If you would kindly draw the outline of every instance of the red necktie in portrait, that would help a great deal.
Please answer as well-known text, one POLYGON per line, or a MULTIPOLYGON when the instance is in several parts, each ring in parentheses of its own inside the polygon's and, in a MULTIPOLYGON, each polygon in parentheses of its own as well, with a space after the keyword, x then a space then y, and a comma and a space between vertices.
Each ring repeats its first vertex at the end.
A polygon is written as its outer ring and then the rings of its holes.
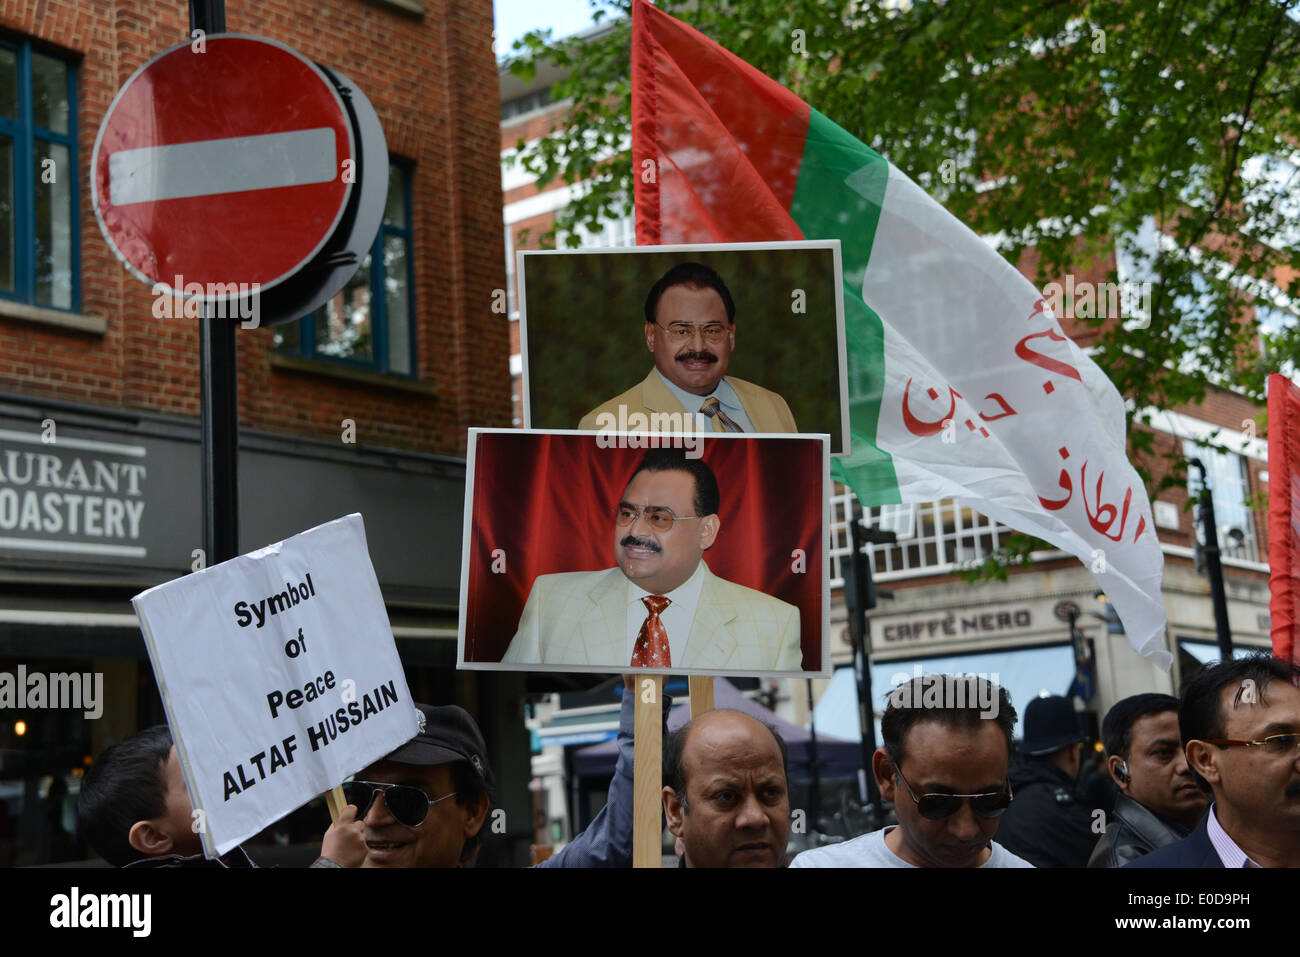
POLYGON ((652 595, 640 599, 650 612, 641 627, 637 637, 631 661, 632 667, 671 667, 670 647, 665 628, 658 615, 671 604, 671 600, 659 595, 652 595))

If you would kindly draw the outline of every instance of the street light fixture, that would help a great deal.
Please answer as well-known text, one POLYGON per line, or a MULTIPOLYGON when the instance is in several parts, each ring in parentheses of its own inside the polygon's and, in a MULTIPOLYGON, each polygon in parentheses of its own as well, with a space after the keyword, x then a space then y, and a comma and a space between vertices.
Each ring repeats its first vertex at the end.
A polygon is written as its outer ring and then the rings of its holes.
POLYGON ((1104 613, 1089 611, 1087 614, 1106 624, 1108 634, 1126 634, 1124 626, 1115 609, 1113 604, 1102 590, 1094 593, 1094 598, 1102 604, 1105 609, 1104 613))
MULTIPOLYGON (((1065 696, 1077 696, 1086 704, 1091 701, 1095 693, 1095 645, 1092 639, 1085 635, 1077 626, 1077 621, 1085 614, 1076 602, 1064 599, 1055 606, 1054 613, 1057 618, 1068 623, 1071 642, 1076 666, 1075 677, 1065 696)), ((1094 611, 1086 614, 1101 618, 1094 611)))

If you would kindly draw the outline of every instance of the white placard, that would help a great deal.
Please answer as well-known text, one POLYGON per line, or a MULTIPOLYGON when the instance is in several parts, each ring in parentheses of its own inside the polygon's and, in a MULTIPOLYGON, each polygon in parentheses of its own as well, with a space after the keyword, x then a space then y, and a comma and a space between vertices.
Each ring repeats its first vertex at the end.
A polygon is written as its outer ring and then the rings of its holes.
POLYGON ((362 516, 354 513, 250 553, 150 589, 133 598, 168 717, 207 856, 216 857, 414 737, 418 722, 367 547, 362 516))

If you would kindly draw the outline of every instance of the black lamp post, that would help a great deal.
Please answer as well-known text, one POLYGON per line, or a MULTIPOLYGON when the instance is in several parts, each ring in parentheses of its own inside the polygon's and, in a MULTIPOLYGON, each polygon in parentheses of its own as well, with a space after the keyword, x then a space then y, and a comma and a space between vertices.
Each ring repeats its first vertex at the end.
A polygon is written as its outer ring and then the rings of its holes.
POLYGON ((1225 590, 1212 494, 1208 481, 1205 467, 1199 458, 1190 458, 1188 463, 1199 471, 1201 488, 1198 507, 1198 519, 1204 538, 1203 552, 1206 571, 1210 581, 1217 636, 1221 660, 1227 661, 1233 658, 1233 647, 1229 625, 1225 590))
POLYGON ((879 822, 883 816, 883 802, 872 772, 872 757, 876 749, 873 702, 870 669, 870 636, 868 611, 875 608, 879 597, 892 598, 894 594, 887 589, 878 588, 873 581, 871 562, 866 549, 867 544, 892 544, 897 540, 894 532, 863 527, 859 505, 854 498, 848 521, 851 550, 849 572, 844 577, 845 599, 849 615, 849 630, 854 652, 854 665, 857 678, 862 761, 862 776, 860 780, 860 799, 864 807, 870 807, 874 822, 879 822))

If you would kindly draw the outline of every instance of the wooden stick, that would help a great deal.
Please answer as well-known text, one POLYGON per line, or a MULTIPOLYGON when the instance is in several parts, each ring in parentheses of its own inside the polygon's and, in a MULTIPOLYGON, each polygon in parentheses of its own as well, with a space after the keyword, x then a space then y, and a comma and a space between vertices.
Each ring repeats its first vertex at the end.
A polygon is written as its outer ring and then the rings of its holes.
POLYGON ((348 803, 341 786, 336 786, 328 792, 325 792, 324 796, 331 815, 332 822, 336 824, 340 817, 342 810, 346 807, 348 803))
POLYGON ((714 676, 689 676, 689 694, 691 717, 693 719, 706 712, 714 710, 714 676))
POLYGON ((662 852, 662 708, 664 678, 660 675, 652 676, 646 675, 635 678, 634 771, 634 811, 633 866, 640 868, 657 868, 661 866, 662 852))

